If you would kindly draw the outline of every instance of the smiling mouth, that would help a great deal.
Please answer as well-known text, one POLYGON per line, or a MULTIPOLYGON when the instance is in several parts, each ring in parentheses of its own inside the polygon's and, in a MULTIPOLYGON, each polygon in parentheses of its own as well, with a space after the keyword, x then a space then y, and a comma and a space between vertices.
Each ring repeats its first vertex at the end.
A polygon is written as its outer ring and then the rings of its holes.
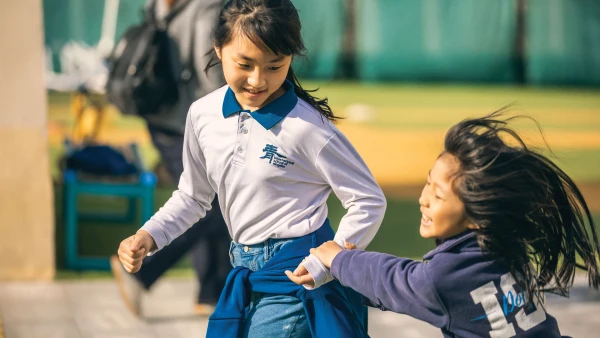
POLYGON ((262 94, 262 93, 266 92, 266 90, 256 91, 257 90, 252 90, 245 88, 244 89, 246 92, 251 94, 254 95, 262 94))
POLYGON ((430 225, 432 222, 432 220, 428 217, 423 214, 422 215, 421 222, 426 225, 430 225))

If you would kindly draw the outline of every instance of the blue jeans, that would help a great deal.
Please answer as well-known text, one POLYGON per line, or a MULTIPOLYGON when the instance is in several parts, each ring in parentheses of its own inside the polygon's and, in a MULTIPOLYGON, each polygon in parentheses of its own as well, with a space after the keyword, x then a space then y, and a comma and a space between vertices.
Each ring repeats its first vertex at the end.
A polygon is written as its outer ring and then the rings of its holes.
MULTIPOLYGON (((256 338, 275 337, 295 338, 300 337, 311 337, 310 331, 302 302, 297 297, 278 295, 268 295, 256 292, 252 292, 250 304, 246 311, 246 317, 244 321, 244 337, 256 338)), ((242 244, 232 242, 230 248, 230 258, 233 267, 242 266, 254 271, 261 269, 285 244, 291 242, 293 239, 270 239, 262 243, 247 246, 242 244)))

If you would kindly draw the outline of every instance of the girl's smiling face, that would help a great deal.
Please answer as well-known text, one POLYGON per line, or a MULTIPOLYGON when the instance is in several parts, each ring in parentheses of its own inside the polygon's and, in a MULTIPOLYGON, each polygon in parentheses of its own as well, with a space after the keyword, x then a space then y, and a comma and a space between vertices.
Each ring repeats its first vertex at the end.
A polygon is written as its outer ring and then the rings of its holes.
POLYGON ((467 218, 465 212, 464 204, 455 192, 454 185, 456 174, 459 169, 459 162, 455 157, 446 153, 440 156, 436 161, 428 176, 426 184, 419 199, 420 208, 422 215, 420 227, 420 233, 422 237, 427 238, 445 239, 451 237, 467 230, 477 228, 467 218))
POLYGON ((225 79, 227 83, 233 91, 238 102, 243 109, 253 111, 264 106, 283 94, 285 91, 282 87, 288 73, 292 59, 292 55, 276 55, 265 47, 263 51, 244 35, 237 33, 231 41, 221 48, 215 48, 217 55, 221 61, 225 79))

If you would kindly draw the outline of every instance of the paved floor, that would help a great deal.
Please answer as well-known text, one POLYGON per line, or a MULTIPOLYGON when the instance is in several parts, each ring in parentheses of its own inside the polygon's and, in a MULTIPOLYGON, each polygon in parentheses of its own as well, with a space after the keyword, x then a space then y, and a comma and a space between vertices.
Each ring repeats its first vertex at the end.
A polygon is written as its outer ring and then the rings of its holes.
MULTIPOLYGON (((144 297, 143 308, 145 318, 141 320, 130 314, 121 301, 116 285, 112 280, 88 281, 64 281, 49 283, 0 283, 0 314, 4 327, 5 338, 96 338, 111 337, 144 338, 153 337, 157 338, 204 337, 208 319, 193 315, 191 310, 195 291, 195 282, 191 279, 167 279, 159 282, 151 293, 144 297)), ((600 337, 600 293, 587 290, 584 280, 578 278, 570 299, 548 298, 548 311, 557 318, 563 334, 575 337, 600 337)), ((370 336, 375 337, 421 338, 441 337, 440 331, 427 324, 402 315, 372 310, 370 314, 370 336)))

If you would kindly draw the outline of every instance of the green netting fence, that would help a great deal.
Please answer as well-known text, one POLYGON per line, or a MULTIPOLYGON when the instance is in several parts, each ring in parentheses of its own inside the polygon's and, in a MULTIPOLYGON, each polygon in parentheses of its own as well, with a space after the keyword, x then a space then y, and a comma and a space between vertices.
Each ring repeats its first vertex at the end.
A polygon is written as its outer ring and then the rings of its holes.
POLYGON ((594 0, 528 0, 527 33, 527 78, 530 83, 539 84, 585 85, 600 85, 600 1, 594 0))
MULTIPOLYGON (((45 45, 52 52, 53 67, 55 71, 60 71, 60 63, 59 58, 60 52, 66 43, 70 41, 75 41, 82 42, 90 46, 94 46, 98 44, 101 36, 102 22, 105 2, 104 0, 44 0, 43 4, 45 39, 45 45)), ((142 20, 142 10, 145 0, 120 0, 119 5, 116 32, 116 37, 120 37, 128 26, 138 23, 142 20)))
POLYGON ((366 80, 447 81, 512 81, 515 77, 512 66, 515 46, 514 40, 515 26, 515 1, 489 0, 425 0, 421 1, 405 0, 358 0, 357 15, 357 61, 359 78, 366 80))
MULTIPOLYGON (((306 78, 334 79, 348 73, 347 68, 351 66, 355 78, 367 81, 430 81, 511 83, 523 80, 527 83, 561 85, 600 85, 600 3, 596 0, 525 0, 525 10, 522 21, 518 21, 518 0, 292 0, 299 10, 302 21, 304 38, 308 51, 306 58, 296 58, 294 66, 298 74, 306 78), (524 36, 519 37, 519 24, 523 27, 524 36), (352 62, 348 64, 348 54, 352 62), (519 40, 523 48, 519 49, 519 40)), ((101 33, 104 0, 44 0, 45 45, 52 51, 55 70, 60 71, 58 54, 68 41, 80 41, 92 46, 98 43, 101 33)), ((129 25, 140 21, 144 0, 120 0, 116 34, 118 38, 129 25)))

